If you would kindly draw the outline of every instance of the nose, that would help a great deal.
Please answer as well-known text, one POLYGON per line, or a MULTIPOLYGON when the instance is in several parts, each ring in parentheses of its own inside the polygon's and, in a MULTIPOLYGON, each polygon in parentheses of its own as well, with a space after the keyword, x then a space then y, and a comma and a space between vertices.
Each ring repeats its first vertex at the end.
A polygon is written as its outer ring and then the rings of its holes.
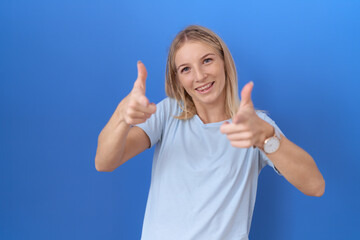
POLYGON ((195 80, 196 82, 200 82, 204 81, 204 80, 207 76, 207 75, 204 70, 200 68, 196 68, 195 71, 195 80))

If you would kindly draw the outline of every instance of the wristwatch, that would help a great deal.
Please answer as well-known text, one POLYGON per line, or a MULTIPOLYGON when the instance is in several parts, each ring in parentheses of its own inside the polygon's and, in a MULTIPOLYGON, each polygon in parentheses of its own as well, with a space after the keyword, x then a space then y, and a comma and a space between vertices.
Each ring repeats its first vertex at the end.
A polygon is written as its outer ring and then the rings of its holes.
POLYGON ((274 127, 274 136, 267 138, 264 142, 263 149, 266 154, 270 154, 275 152, 279 149, 280 145, 281 135, 279 131, 274 127))

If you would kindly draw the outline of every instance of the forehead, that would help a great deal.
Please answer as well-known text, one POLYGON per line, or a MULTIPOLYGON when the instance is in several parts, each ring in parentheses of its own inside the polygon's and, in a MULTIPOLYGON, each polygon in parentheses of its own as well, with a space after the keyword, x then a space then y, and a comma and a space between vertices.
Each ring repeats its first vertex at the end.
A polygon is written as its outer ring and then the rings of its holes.
POLYGON ((191 63, 192 61, 196 61, 198 60, 206 54, 211 53, 216 54, 217 56, 217 51, 211 46, 208 44, 203 42, 193 41, 188 41, 190 42, 185 42, 177 51, 175 55, 175 62, 176 66, 186 63, 191 63))

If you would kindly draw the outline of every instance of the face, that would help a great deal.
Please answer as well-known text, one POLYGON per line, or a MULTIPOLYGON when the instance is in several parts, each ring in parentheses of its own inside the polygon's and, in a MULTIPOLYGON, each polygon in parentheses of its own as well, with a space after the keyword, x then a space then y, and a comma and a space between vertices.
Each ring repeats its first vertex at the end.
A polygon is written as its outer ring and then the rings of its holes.
POLYGON ((225 75, 224 62, 215 49, 205 43, 199 42, 186 42, 177 52, 175 56, 175 62, 177 73, 177 79, 194 101, 196 107, 203 107, 216 105, 225 106, 225 75))

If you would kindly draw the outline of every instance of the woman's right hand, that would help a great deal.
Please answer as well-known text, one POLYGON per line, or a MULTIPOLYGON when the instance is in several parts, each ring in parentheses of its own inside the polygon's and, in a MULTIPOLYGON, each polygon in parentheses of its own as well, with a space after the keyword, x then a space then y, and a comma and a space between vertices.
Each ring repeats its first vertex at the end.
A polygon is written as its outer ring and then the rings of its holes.
POLYGON ((156 106, 153 102, 151 104, 145 95, 146 85, 147 71, 144 64, 140 61, 137 62, 138 75, 132 90, 128 96, 119 104, 120 118, 124 122, 129 125, 134 125, 142 123, 146 121, 150 116, 156 112, 156 106))

